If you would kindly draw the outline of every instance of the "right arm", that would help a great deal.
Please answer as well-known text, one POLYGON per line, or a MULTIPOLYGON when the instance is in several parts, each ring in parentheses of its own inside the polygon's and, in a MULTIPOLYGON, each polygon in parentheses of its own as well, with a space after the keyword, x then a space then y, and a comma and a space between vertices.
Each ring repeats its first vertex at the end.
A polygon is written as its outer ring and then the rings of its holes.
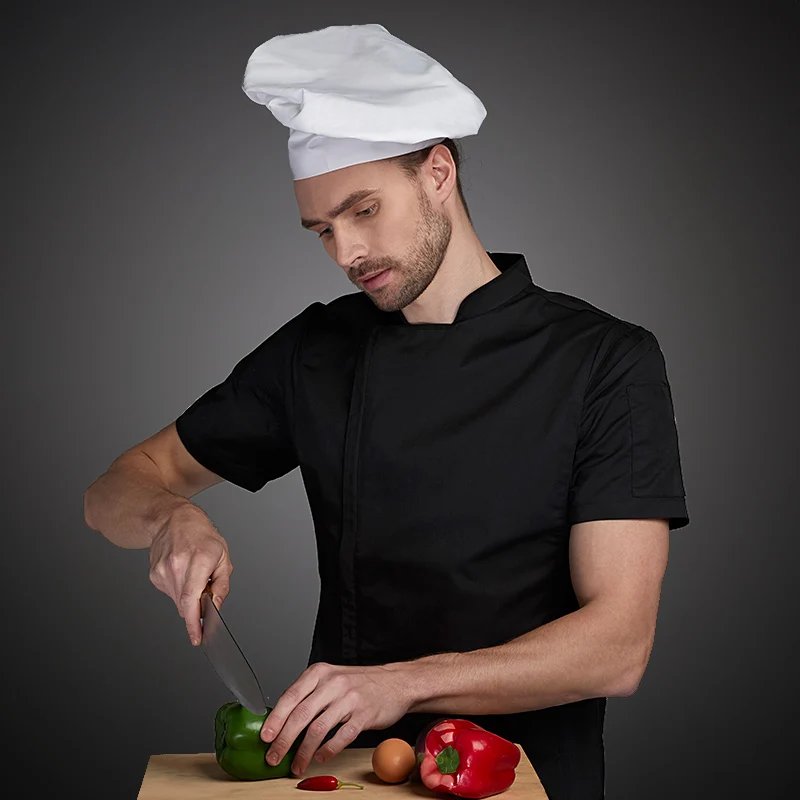
MULTIPOLYGON (((180 438, 175 422, 119 456, 84 493, 84 516, 87 525, 118 546, 131 549, 149 549, 151 582, 160 590, 172 598, 185 622, 191 641, 200 643, 200 598, 210 579, 215 605, 219 606, 228 594, 232 569, 227 544, 205 513, 190 498, 224 479, 194 458, 180 438)), ((225 379, 210 389, 184 412, 182 431, 196 443, 191 450, 224 475, 225 480, 252 492, 299 466, 287 413, 285 387, 291 383, 293 357, 310 314, 323 306, 315 304, 286 323, 239 361, 225 379)))
POLYGON ((185 621, 191 641, 198 643, 201 636, 199 599, 210 577, 216 606, 220 605, 229 592, 232 568, 226 543, 206 514, 189 498, 224 480, 195 460, 182 444, 174 423, 122 454, 84 492, 84 515, 87 526, 99 532, 115 545, 130 549, 150 548, 150 578, 154 585, 172 598, 185 621))

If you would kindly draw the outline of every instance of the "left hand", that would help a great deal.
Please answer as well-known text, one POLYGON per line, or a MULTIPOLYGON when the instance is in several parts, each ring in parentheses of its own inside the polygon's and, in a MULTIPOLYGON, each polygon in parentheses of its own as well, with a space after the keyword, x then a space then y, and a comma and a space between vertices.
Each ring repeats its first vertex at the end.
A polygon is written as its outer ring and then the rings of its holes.
POLYGON ((283 693, 265 721, 261 734, 262 740, 273 743, 265 755, 269 764, 278 763, 304 728, 308 729, 292 765, 295 775, 301 776, 316 753, 318 762, 322 762, 344 750, 364 729, 386 729, 406 714, 411 704, 408 676, 395 666, 346 666, 317 662, 308 667, 283 693), (345 723, 323 747, 317 749, 330 730, 339 723, 345 723))

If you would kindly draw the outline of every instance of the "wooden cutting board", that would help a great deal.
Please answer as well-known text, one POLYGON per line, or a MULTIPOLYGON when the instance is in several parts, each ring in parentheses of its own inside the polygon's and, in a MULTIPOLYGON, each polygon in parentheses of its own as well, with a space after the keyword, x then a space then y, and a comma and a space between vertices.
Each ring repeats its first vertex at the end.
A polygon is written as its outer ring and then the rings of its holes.
MULTIPOLYGON (((294 776, 257 781, 240 781, 230 778, 219 766, 213 753, 151 755, 138 798, 144 800, 225 800, 225 798, 271 800, 310 800, 315 797, 327 797, 333 800, 397 800, 417 796, 441 799, 448 796, 433 792, 420 783, 406 781, 399 784, 387 784, 380 781, 373 772, 371 762, 374 748, 357 748, 349 747, 322 765, 312 761, 301 778, 317 775, 333 775, 342 781, 356 782, 364 786, 363 790, 353 787, 342 787, 334 792, 318 794, 295 789, 300 778, 294 776)), ((514 784, 496 798, 504 800, 547 800, 547 795, 529 760, 520 747, 521 757, 514 784)))

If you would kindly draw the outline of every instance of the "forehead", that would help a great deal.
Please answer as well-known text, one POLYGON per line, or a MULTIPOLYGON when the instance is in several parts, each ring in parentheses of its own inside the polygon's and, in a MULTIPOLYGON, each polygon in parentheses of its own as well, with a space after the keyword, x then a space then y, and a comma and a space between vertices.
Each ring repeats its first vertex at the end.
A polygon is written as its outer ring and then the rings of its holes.
POLYGON ((294 181, 293 186, 298 205, 302 216, 306 218, 325 218, 331 210, 353 193, 368 189, 382 191, 395 184, 399 171, 395 166, 382 161, 354 165, 309 178, 294 181))

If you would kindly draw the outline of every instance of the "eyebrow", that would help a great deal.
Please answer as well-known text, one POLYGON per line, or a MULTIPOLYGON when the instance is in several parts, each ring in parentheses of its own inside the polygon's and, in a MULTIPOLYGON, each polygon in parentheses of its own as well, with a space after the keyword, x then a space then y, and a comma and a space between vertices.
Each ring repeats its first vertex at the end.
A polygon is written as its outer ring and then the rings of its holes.
MULTIPOLYGON (((379 189, 363 189, 355 191, 350 194, 332 210, 328 212, 329 219, 334 219, 339 216, 353 206, 372 195, 381 193, 379 189)), ((301 219, 302 227, 307 229, 320 224, 324 224, 325 220, 301 219)))

